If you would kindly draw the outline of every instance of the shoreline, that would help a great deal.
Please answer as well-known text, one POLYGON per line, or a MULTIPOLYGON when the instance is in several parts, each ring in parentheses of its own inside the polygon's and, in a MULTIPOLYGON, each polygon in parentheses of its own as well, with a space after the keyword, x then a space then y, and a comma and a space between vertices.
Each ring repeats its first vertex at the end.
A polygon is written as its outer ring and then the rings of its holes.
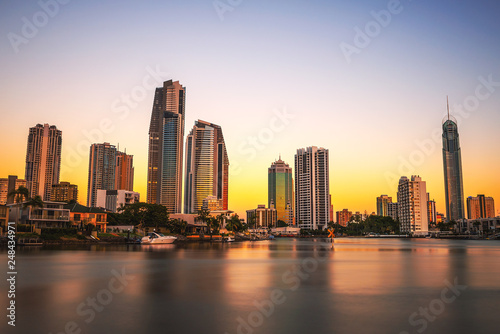
MULTIPOLYGON (((106 245, 141 245, 141 243, 136 242, 132 242, 126 239, 104 238, 100 240, 79 240, 75 239, 55 240, 41 240, 41 244, 21 244, 16 241, 16 247, 32 247, 55 246, 67 246, 106 245)), ((473 236, 455 235, 450 235, 448 236, 428 238, 423 237, 389 236, 373 236, 369 237, 365 236, 347 236, 335 237, 335 239, 406 239, 410 240, 417 239, 456 240, 470 240, 485 241, 500 240, 497 238, 481 238, 473 236)), ((197 239, 190 239, 185 236, 176 236, 178 239, 172 244, 205 243, 226 243, 219 240, 210 240, 209 238, 197 239)), ((296 236, 290 237, 276 236, 275 239, 331 239, 326 236, 296 236)), ((240 238, 233 242, 258 241, 265 241, 270 239, 265 238, 252 240, 240 238)), ((0 249, 7 248, 8 242, 2 238, 0 241, 0 249)))

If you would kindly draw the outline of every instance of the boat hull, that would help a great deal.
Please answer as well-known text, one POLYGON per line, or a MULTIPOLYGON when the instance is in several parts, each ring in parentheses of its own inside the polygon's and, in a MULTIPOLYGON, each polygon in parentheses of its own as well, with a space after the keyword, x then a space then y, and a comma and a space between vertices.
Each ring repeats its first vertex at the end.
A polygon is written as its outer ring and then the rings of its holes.
POLYGON ((150 239, 148 238, 143 238, 142 242, 141 243, 145 245, 149 245, 166 244, 172 244, 178 238, 172 237, 170 238, 160 238, 152 240, 143 240, 146 239, 150 239))

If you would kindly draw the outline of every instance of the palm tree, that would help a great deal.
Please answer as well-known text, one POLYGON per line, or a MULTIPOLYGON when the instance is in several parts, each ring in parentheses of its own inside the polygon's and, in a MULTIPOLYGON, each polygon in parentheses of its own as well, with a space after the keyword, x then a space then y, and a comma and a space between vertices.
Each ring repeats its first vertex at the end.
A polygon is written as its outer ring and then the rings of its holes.
POLYGON ((237 226, 233 215, 228 221, 227 219, 226 225, 226 229, 229 231, 235 232, 237 230, 237 226))
MULTIPOLYGON (((37 195, 33 198, 28 198, 28 199, 22 206, 22 208, 28 208, 26 207, 35 208, 43 208, 44 206, 44 202, 41 196, 39 195, 37 195)), ((30 219, 30 227, 31 231, 33 229, 32 224, 30 219)))
POLYGON ((227 220, 225 228, 226 228, 226 230, 234 232, 235 231, 235 227, 236 227, 232 218, 228 220, 227 220))
POLYGON ((226 228, 228 231, 237 232, 241 232, 245 230, 246 225, 247 224, 243 225, 238 215, 236 214, 235 214, 228 220, 227 221, 226 228))
POLYGON ((225 224, 224 224, 226 220, 226 216, 225 215, 221 213, 222 214, 217 215, 217 217, 216 218, 220 228, 223 228, 225 224))
MULTIPOLYGON (((13 190, 8 194, 8 198, 14 197, 15 204, 19 204, 29 199, 30 192, 29 191, 26 187, 22 186, 15 190, 13 190)), ((20 205, 20 215, 19 220, 21 224, 22 222, 22 217, 23 213, 24 205, 20 205)))
POLYGON ((30 194, 28 189, 26 187, 22 186, 21 185, 18 189, 14 190, 13 190, 8 194, 8 198, 14 197, 14 201, 18 204, 23 202, 24 200, 28 200, 30 194))
MULTIPOLYGON (((207 224, 207 228, 209 222, 208 222, 211 217, 210 216, 210 211, 205 209, 203 209, 198 211, 198 215, 199 216, 195 217, 195 221, 200 222, 207 224)), ((210 227, 209 229, 209 233, 211 233, 210 231, 210 227)))
POLYGON ((255 213, 251 215, 248 223, 249 228, 255 229, 256 227, 256 215, 255 213))
MULTIPOLYGON (((213 233, 218 233, 221 226, 221 224, 218 218, 219 217, 210 217, 209 222, 211 229, 213 233)), ((210 236, 212 240, 212 232, 210 235, 210 236)))

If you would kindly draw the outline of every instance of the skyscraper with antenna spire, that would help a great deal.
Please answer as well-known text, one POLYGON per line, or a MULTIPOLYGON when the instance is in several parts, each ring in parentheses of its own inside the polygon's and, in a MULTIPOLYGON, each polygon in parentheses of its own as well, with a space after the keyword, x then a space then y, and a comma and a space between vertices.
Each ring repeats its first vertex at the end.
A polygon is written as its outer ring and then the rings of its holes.
POLYGON ((448 117, 444 121, 442 126, 443 132, 442 136, 443 144, 443 159, 444 173, 445 189, 446 211, 448 221, 456 221, 465 218, 464 206, 463 183, 462 173, 461 154, 457 122, 450 114, 448 98, 447 99, 447 107, 448 117))

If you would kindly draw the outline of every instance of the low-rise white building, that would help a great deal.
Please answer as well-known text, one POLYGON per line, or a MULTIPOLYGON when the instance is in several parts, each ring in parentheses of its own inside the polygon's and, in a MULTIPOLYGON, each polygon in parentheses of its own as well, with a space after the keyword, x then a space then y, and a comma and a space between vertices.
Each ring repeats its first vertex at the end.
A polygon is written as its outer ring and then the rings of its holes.
POLYGON ((116 212, 120 207, 140 202, 140 193, 126 190, 97 190, 97 206, 111 212, 116 212))
POLYGON ((66 203, 60 202, 44 201, 42 207, 25 206, 27 202, 11 204, 8 204, 9 210, 9 221, 18 224, 30 224, 34 229, 51 228, 66 228, 70 226, 70 210, 63 208, 66 203))

